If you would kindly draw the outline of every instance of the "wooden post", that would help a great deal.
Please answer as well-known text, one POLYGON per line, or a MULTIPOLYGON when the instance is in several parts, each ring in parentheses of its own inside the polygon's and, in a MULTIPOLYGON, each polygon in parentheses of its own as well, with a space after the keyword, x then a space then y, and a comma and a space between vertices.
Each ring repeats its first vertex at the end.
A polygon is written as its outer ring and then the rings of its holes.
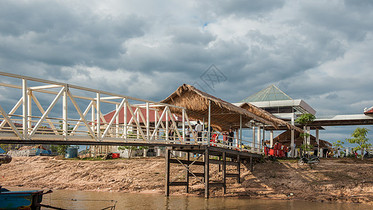
POLYGON ((250 171, 253 172, 253 159, 251 155, 250 158, 250 171))
POLYGON ((270 148, 273 148, 273 130, 270 130, 270 148))
POLYGON ((207 132, 208 130, 207 138, 207 142, 208 146, 210 144, 211 134, 211 101, 209 100, 208 115, 208 127, 207 132))
POLYGON ((256 151, 261 152, 261 127, 262 126, 258 125, 257 134, 257 144, 258 150, 256 151))
POLYGON ((223 152, 223 164, 222 168, 223 172, 223 193, 226 194, 226 152, 223 152))
POLYGON ((239 137, 239 142, 238 143, 240 152, 242 149, 242 115, 240 115, 240 122, 239 137))
POLYGON ((237 169, 238 173, 237 180, 238 183, 242 183, 240 181, 240 155, 237 155, 237 164, 238 162, 237 169))
POLYGON ((221 158, 223 157, 219 156, 219 162, 220 162, 219 165, 218 172, 221 172, 222 171, 221 168, 222 165, 220 161, 221 161, 223 159, 221 158))
POLYGON ((170 172, 170 151, 167 147, 166 149, 166 153, 165 157, 166 165, 166 176, 165 191, 165 195, 168 196, 169 196, 169 188, 170 172))
MULTIPOLYGON (((189 193, 189 164, 187 165, 186 178, 186 193, 189 193)), ((189 163, 190 159, 190 154, 191 153, 187 152, 187 160, 189 163)))
POLYGON ((204 170, 205 174, 205 198, 209 198, 209 148, 207 147, 205 151, 205 155, 204 153, 205 159, 205 172, 204 170))
POLYGON ((252 137, 252 150, 251 148, 252 152, 255 152, 256 151, 255 144, 255 139, 256 141, 255 137, 256 139, 255 134, 256 134, 255 129, 255 124, 253 124, 252 127, 252 132, 253 130, 252 137))
MULTIPOLYGON (((185 137, 186 139, 185 132, 185 109, 182 109, 182 140, 185 144, 186 140, 185 137)), ((189 157, 189 152, 188 155, 189 157)))
MULTIPOLYGON (((316 128, 316 137, 317 147, 318 155, 317 153, 318 157, 320 157, 320 153, 319 140, 319 130, 320 129, 316 128)), ((348 155, 346 154, 345 154, 346 156, 348 155)))

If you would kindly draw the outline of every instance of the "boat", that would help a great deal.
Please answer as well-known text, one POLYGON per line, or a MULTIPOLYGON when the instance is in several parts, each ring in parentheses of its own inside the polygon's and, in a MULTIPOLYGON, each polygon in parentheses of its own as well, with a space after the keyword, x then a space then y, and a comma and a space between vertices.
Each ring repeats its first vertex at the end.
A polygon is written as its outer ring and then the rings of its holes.
POLYGON ((0 186, 0 210, 5 209, 14 209, 33 210, 37 210, 41 209, 41 204, 43 195, 49 193, 53 192, 50 190, 44 193, 44 191, 42 190, 35 190, 15 191, 11 191, 0 186))
POLYGON ((11 162, 12 158, 10 155, 4 154, 0 154, 0 166, 2 164, 6 164, 11 162))

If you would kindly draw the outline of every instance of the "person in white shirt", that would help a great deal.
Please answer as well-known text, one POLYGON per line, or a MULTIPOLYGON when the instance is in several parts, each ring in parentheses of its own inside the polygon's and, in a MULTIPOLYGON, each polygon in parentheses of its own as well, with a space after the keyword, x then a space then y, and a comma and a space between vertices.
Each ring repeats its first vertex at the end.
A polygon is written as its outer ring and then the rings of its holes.
POLYGON ((197 121, 197 123, 195 127, 195 131, 197 132, 197 141, 202 141, 202 124, 201 126, 200 121, 197 121))
POLYGON ((190 131, 188 125, 185 130, 185 139, 186 141, 190 141, 190 131))

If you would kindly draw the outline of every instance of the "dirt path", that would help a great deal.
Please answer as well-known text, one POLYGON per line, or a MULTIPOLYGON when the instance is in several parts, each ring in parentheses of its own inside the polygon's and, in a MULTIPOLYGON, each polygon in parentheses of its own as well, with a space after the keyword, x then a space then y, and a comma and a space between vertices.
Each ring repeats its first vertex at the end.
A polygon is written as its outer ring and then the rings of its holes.
MULTIPOLYGON (((234 178, 227 179, 227 194, 223 195, 221 189, 217 188, 210 191, 212 196, 242 196, 254 198, 273 199, 295 199, 326 202, 351 202, 373 204, 373 160, 363 161, 348 159, 323 159, 320 164, 312 169, 307 166, 299 168, 295 161, 268 161, 264 163, 256 164, 252 173, 242 166, 241 174, 242 184, 238 184, 234 178)), ((132 159, 123 159, 99 161, 69 160, 63 160, 52 157, 15 157, 11 163, 0 166, 0 184, 6 187, 24 187, 46 189, 67 189, 97 191, 110 191, 156 193, 164 193, 165 165, 163 158, 132 159)), ((203 195, 204 191, 202 179, 192 177, 190 195, 203 195)), ((171 172, 171 181, 178 177, 181 181, 186 177, 182 166, 173 165, 171 172)), ((222 175, 218 170, 218 165, 212 165, 210 170, 212 182, 222 180, 222 175)), ((171 187, 171 194, 183 194, 185 187, 171 187)), ((203 168, 199 166, 193 166, 191 171, 202 172, 203 168)))

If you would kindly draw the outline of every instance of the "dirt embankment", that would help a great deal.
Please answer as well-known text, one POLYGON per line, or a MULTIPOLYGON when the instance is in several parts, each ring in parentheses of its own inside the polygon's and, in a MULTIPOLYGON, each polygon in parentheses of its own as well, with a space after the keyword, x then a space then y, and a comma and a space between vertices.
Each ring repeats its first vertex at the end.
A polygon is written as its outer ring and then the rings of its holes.
MULTIPOLYGON (((241 183, 237 183, 235 178, 227 178, 227 194, 223 195, 220 188, 211 188, 211 196, 243 196, 253 198, 276 199, 296 199, 325 202, 350 202, 365 203, 373 205, 373 160, 362 161, 350 159, 324 159, 312 169, 307 166, 299 167, 295 161, 268 161, 264 163, 256 164, 252 173, 243 165, 241 169, 241 183)), ((24 187, 46 189, 68 189, 79 190, 102 191, 139 192, 150 193, 164 193, 165 167, 164 159, 158 158, 136 159, 123 159, 99 161, 69 160, 63 160, 52 157, 15 157, 11 163, 0 166, 0 185, 12 187, 24 187)), ((190 195, 203 195, 204 191, 202 178, 191 176, 190 195)), ((171 171, 171 181, 181 181, 185 179, 185 172, 183 166, 172 164, 171 171)), ((218 171, 218 165, 210 166, 211 182, 222 182, 222 173, 218 171)), ((183 194, 186 187, 171 187, 171 194, 183 194)), ((203 167, 193 165, 190 169, 194 172, 203 172, 203 167)), ((235 173, 234 167, 228 168, 228 173, 235 173)))

